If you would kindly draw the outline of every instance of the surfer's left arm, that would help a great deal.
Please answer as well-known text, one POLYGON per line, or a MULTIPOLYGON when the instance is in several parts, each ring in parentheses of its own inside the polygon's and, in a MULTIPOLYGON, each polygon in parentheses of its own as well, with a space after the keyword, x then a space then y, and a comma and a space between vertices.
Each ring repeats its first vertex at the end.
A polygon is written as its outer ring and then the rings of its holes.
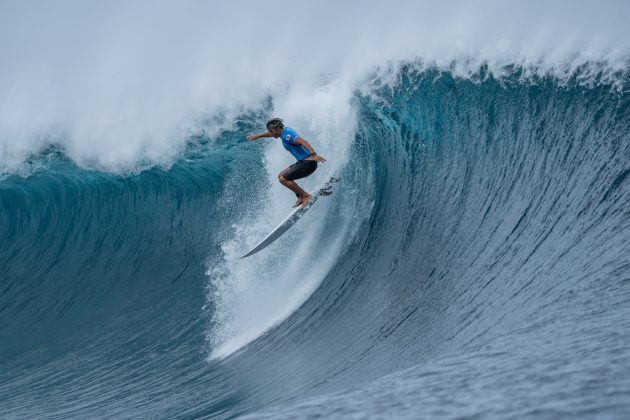
POLYGON ((323 157, 318 155, 308 141, 301 137, 297 137, 294 141, 294 145, 295 144, 301 145, 306 148, 309 153, 310 153, 313 159, 319 162, 326 162, 326 159, 323 157))
POLYGON ((266 131, 266 132, 258 134, 252 134, 247 136, 247 138, 249 141, 253 141, 257 140, 261 138, 273 137, 273 135, 268 131, 266 131))

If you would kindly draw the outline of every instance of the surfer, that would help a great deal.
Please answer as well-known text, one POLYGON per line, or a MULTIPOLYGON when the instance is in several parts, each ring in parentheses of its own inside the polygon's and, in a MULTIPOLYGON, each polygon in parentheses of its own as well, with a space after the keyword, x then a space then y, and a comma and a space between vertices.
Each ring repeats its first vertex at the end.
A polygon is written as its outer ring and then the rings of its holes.
POLYGON ((260 134, 255 134, 247 136, 248 141, 253 141, 263 138, 272 137, 276 138, 280 137, 284 148, 290 152, 298 161, 279 173, 278 178, 280 183, 294 192, 298 198, 293 207, 305 207, 313 196, 304 190, 294 181, 311 175, 317 168, 317 162, 326 162, 326 159, 316 153, 308 141, 301 137, 291 127, 285 127, 282 119, 278 118, 273 118, 266 123, 267 131, 260 134))

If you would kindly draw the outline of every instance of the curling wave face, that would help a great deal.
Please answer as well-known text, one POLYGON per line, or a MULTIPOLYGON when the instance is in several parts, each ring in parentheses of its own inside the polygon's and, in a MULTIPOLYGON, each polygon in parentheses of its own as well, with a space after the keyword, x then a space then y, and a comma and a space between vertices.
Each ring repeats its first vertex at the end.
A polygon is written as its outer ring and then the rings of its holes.
POLYGON ((357 92, 353 100, 356 117, 355 137, 336 193, 277 249, 244 268, 230 259, 231 245, 240 240, 232 225, 241 221, 242 194, 262 202, 267 172, 259 160, 270 153, 264 146, 245 153, 237 140, 252 127, 247 117, 223 135, 218 146, 173 165, 170 170, 152 169, 129 178, 85 171, 62 159, 27 179, 10 177, 2 181, 2 343, 3 378, 0 395, 7 414, 28 416, 145 415, 229 416, 259 410, 273 402, 276 407, 268 415, 305 414, 343 407, 357 411, 378 410, 379 395, 392 399, 400 414, 445 412, 454 415, 494 412, 498 415, 547 411, 623 413, 622 391, 628 387, 625 372, 628 337, 628 266, 630 175, 629 109, 627 91, 605 84, 587 87, 572 80, 560 86, 552 76, 522 83, 518 74, 499 80, 481 71, 476 82, 436 70, 421 71, 403 67, 395 87, 374 84, 368 96, 357 92), (241 281, 251 275, 245 286, 269 290, 262 305, 252 297, 240 302, 236 291, 251 297, 241 281), (503 397, 487 398, 474 392, 475 383, 495 390, 503 397), (240 341, 232 340, 244 321, 257 327, 240 341), (311 258, 304 267, 301 241, 306 237, 311 258), (439 398, 450 395, 457 403, 446 409, 439 398), (260 176, 261 182, 240 182, 246 173, 260 176), (293 398, 309 398, 304 404, 286 405, 293 398), (540 389, 537 400, 528 399, 530 388, 540 389), (365 386, 369 393, 339 393, 365 386), (241 309, 261 312, 238 318, 241 309), (466 395, 477 395, 475 404, 466 404, 466 395), (558 394, 570 385, 571 397, 558 394))

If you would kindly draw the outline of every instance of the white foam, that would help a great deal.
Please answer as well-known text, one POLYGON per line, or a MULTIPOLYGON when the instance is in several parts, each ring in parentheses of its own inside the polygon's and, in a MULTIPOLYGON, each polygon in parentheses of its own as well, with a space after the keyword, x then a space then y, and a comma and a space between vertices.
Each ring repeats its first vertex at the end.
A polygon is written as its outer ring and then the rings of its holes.
POLYGON ((612 70, 626 67, 630 42, 630 3, 626 1, 517 2, 491 1, 457 2, 400 1, 378 2, 328 0, 308 3, 291 1, 171 2, 154 1, 91 3, 79 1, 1 2, 0 13, 0 170, 16 170, 27 156, 51 141, 63 146, 71 158, 84 165, 96 165, 112 170, 126 169, 142 162, 169 163, 180 151, 186 135, 197 130, 201 121, 221 111, 230 119, 245 107, 258 105, 265 95, 285 93, 296 114, 313 126, 319 118, 313 108, 317 104, 322 75, 338 79, 341 92, 337 100, 345 100, 358 81, 377 66, 398 60, 422 59, 425 63, 448 66, 457 61, 456 70, 464 74, 475 70, 482 61, 496 70, 508 62, 564 73, 586 62, 605 62, 612 70))
MULTIPOLYGON (((253 203, 248 213, 238 219, 234 226, 226 227, 232 238, 223 244, 223 258, 219 261, 213 260, 208 271, 211 286, 208 299, 215 307, 215 326, 209 333, 213 359, 226 357, 286 318, 306 300, 324 278, 336 260, 347 236, 352 234, 352 220, 356 210, 356 197, 345 196, 340 204, 339 194, 320 199, 298 223, 278 241, 265 250, 246 259, 239 258, 289 213, 295 196, 277 181, 276 174, 295 160, 282 148, 277 139, 267 139, 268 146, 265 155, 265 163, 271 187, 264 203, 253 203), (327 237, 323 252, 313 253, 313 245, 318 243, 324 227, 324 218, 335 199, 337 207, 337 228, 333 237, 327 237)), ((308 108, 301 100, 303 93, 299 90, 287 91, 276 98, 278 113, 299 132, 300 136, 307 139, 320 155, 330 160, 320 165, 313 175, 297 182, 310 191, 334 173, 338 173, 347 162, 355 126, 354 112, 348 99, 352 92, 346 91, 344 100, 336 100, 344 93, 334 84, 322 89, 309 101, 308 108)))

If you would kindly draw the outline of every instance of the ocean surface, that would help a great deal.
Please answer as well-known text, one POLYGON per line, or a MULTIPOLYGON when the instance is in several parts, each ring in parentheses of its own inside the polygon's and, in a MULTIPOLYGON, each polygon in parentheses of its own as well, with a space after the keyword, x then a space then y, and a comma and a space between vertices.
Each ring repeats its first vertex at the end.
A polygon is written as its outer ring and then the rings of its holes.
MULTIPOLYGON (((456 56, 445 65, 419 55, 370 67, 355 78, 345 77, 356 69, 317 73, 308 86, 284 79, 277 90, 260 91, 255 104, 243 107, 230 88, 234 106, 205 104, 187 128, 161 115, 161 106, 132 101, 140 91, 120 89, 107 101, 99 87, 87 91, 95 96, 48 103, 57 90, 32 93, 23 80, 46 84, 32 73, 10 73, 2 83, 0 134, 0 418, 415 418, 629 418, 630 410, 630 63, 622 53, 616 62, 607 44, 626 52, 629 41, 613 38, 610 44, 598 40, 599 55, 549 55, 533 63, 501 53, 501 64, 490 56, 480 62, 456 56), (276 139, 245 142, 246 134, 263 131, 266 118, 280 115, 330 161, 299 184, 311 189, 333 174, 340 178, 331 195, 321 198, 293 228, 269 248, 247 259, 238 258, 289 213, 294 196, 278 184, 276 174, 292 160, 276 139), (146 110, 155 110, 156 120, 143 120, 146 110), (151 137, 163 128, 169 135, 151 137)), ((173 109, 195 108, 176 101, 173 109)))

